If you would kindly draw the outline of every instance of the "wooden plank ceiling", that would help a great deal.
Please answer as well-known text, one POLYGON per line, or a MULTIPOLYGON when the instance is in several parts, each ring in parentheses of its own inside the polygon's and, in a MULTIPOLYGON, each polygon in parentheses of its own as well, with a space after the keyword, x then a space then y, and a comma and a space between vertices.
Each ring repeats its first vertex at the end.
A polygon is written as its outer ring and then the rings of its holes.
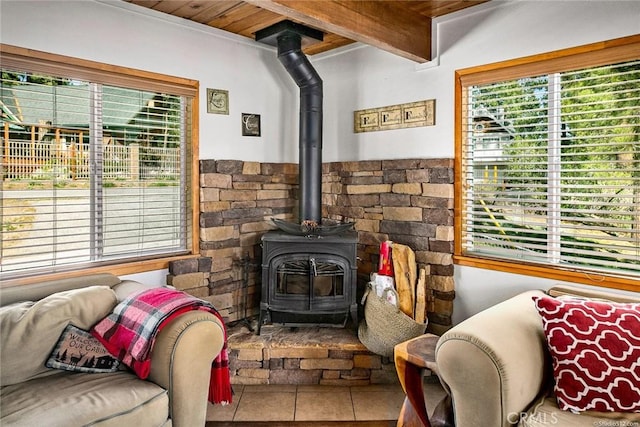
POLYGON ((304 52, 309 55, 325 52, 357 41, 374 46, 397 55, 422 63, 431 60, 431 22, 433 18, 483 3, 490 0, 378 0, 370 1, 348 0, 124 0, 138 5, 253 39, 257 31, 287 19, 323 31, 325 40, 303 46, 304 52))

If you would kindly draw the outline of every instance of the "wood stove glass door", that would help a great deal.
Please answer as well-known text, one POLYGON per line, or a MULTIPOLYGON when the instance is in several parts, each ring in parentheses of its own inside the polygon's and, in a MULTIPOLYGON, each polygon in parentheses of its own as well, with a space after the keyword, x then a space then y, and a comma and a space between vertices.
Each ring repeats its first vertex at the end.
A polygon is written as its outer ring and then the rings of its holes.
POLYGON ((286 303, 288 309, 307 309, 311 310, 335 307, 337 302, 340 307, 342 302, 348 302, 347 289, 345 285, 348 272, 347 264, 342 260, 330 258, 320 255, 304 255, 300 256, 288 256, 274 261, 275 285, 273 289, 272 300, 277 306, 278 301, 286 303))

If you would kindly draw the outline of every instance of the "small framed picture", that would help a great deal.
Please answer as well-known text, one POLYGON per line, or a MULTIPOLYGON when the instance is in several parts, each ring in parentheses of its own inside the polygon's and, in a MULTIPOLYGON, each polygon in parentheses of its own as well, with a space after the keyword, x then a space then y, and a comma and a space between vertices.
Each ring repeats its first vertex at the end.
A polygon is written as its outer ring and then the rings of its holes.
POLYGON ((229 94, 227 90, 207 88, 207 113, 220 114, 229 115, 229 94))
POLYGON ((261 136, 261 130, 260 115, 256 114, 242 113, 242 136, 261 136))

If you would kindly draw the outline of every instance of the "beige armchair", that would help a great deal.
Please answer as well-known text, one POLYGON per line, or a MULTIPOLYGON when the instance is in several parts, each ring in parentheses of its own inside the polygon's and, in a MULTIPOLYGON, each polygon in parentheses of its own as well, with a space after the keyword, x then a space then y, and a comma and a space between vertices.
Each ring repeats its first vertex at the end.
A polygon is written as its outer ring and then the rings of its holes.
MULTIPOLYGON (((551 358, 548 352, 541 319, 532 300, 535 295, 545 295, 544 291, 528 291, 481 312, 462 322, 443 334, 436 345, 436 359, 440 380, 453 401, 455 423, 457 427, 506 427, 515 425, 524 426, 581 426, 612 425, 611 417, 634 423, 617 425, 640 425, 640 414, 596 413, 585 413, 577 414, 559 409, 552 393, 552 375, 551 358)), ((640 299, 602 292, 589 291, 571 287, 555 287, 548 292, 554 296, 566 294, 624 302, 640 302, 640 299)))

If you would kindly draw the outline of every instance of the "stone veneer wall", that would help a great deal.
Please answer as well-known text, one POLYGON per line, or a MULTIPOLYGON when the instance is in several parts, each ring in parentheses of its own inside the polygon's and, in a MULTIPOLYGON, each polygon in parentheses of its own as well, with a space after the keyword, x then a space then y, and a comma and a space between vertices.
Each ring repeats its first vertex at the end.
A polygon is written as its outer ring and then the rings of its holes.
MULTIPOLYGON (((405 159, 323 163, 323 217, 354 222, 359 235, 358 256, 359 295, 361 294, 371 272, 377 271, 379 246, 382 241, 390 240, 410 246, 415 252, 418 266, 427 269, 429 331, 439 334, 450 327, 454 293, 453 268, 453 159, 405 159)), ((212 258, 209 286, 210 298, 215 300, 217 309, 231 322, 256 315, 259 309, 260 295, 261 236, 273 227, 270 218, 274 217, 297 222, 297 164, 282 164, 247 162, 231 160, 202 160, 200 164, 200 247, 202 256, 212 258), (245 292, 248 303, 244 308, 245 292)))
POLYGON ((202 160, 200 164, 200 251, 202 256, 213 258, 209 283, 211 300, 229 323, 256 315, 259 310, 261 278, 261 237, 267 231, 275 228, 269 220, 273 217, 291 221, 297 208, 295 197, 298 178, 297 164, 279 164, 248 162, 229 160, 202 160), (248 303, 244 306, 245 297, 248 303))

